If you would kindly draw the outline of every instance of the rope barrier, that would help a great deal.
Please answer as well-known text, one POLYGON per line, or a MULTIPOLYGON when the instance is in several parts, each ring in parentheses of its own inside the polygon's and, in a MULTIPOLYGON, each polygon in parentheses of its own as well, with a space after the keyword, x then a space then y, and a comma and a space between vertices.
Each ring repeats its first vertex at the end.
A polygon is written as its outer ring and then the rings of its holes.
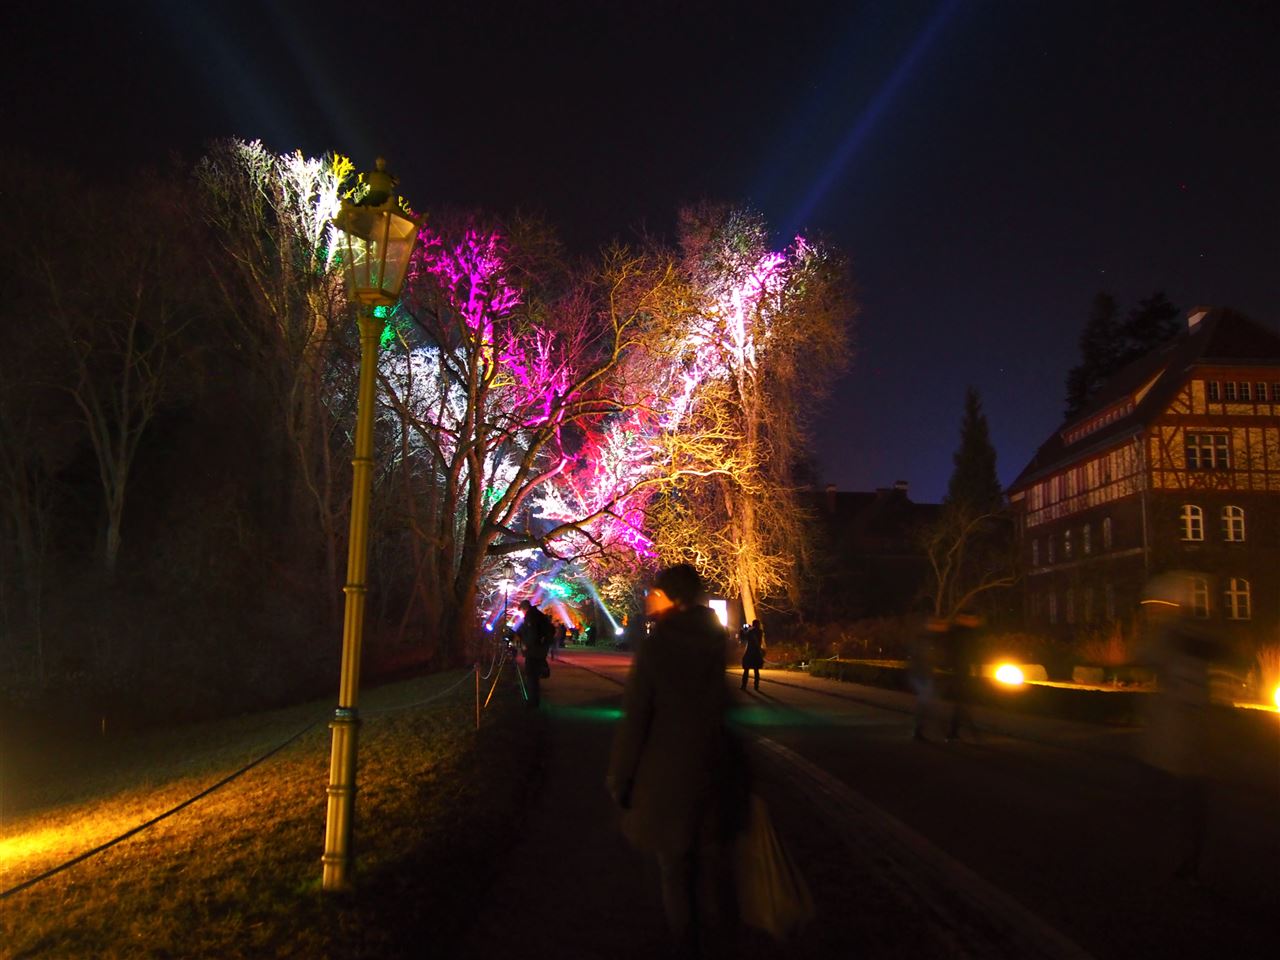
POLYGON ((231 782, 291 744, 318 724, 320 720, 314 720, 272 749, 202 791, 153 818, 98 846, 0 893, 0 900, 26 889, 114 846, 173 815, 231 782))
POLYGON ((461 676, 459 680, 446 689, 426 698, 406 704, 361 711, 361 715, 366 717, 381 715, 428 704, 440 699, 459 687, 464 681, 468 679, 475 668, 473 667, 461 676))
MULTIPOLYGON (((235 780, 264 761, 283 750, 322 721, 318 719, 310 722, 281 743, 205 789, 158 815, 91 849, 12 887, 0 892, 0 901, 29 888, 113 847, 175 814, 235 780)), ((474 667, 462 675, 460 679, 449 687, 427 698, 409 703, 364 712, 365 717, 381 715, 428 704, 441 698, 455 690, 474 673, 478 673, 478 667, 474 667)))

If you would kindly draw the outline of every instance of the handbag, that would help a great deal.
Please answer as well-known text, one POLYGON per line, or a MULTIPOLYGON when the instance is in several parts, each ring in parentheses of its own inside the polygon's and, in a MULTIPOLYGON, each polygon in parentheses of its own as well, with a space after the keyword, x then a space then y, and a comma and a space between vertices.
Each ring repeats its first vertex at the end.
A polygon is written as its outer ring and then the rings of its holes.
POLYGON ((746 829, 737 838, 734 851, 734 869, 741 922, 767 932, 777 940, 784 941, 798 934, 814 918, 815 908, 810 890, 773 828, 766 803, 755 793, 750 795, 746 829))

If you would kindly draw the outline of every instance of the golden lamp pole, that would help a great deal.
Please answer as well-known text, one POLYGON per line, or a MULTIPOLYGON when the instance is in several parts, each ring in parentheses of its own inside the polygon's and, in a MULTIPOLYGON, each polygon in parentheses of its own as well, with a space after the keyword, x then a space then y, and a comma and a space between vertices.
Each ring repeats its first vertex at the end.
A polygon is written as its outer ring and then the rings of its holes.
POLYGON ((421 224, 402 210, 395 189, 397 182, 378 157, 375 170, 362 175, 364 194, 357 201, 344 201, 334 223, 339 236, 339 255, 346 274, 349 296, 361 307, 358 319, 361 345, 353 467, 353 479, 338 706, 331 721, 332 739, 322 880, 323 890, 350 889, 354 863, 352 844, 356 786, 359 678, 368 568, 368 522, 373 470, 373 429, 378 345, 386 312, 397 302, 421 224))

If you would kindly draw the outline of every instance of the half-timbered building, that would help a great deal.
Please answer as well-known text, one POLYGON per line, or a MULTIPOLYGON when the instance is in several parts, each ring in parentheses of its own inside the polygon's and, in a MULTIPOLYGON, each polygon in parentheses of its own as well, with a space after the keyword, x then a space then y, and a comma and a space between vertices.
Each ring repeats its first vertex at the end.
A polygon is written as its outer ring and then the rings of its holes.
POLYGON ((1048 438, 1009 489, 1025 570, 1025 613, 1030 626, 1063 636, 1131 618, 1146 580, 1158 571, 1186 571, 1194 616, 1215 622, 1245 656, 1255 643, 1276 641, 1280 624, 1280 334, 1229 310, 1200 307, 1190 312, 1184 332, 1115 375, 1101 387, 1084 411, 1048 438))

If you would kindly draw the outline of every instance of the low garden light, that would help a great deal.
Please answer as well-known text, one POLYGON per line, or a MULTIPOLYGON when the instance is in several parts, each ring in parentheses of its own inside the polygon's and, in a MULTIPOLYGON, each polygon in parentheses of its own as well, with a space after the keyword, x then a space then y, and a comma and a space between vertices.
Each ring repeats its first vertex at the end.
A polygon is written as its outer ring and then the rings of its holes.
POLYGON ((360 305, 358 316, 361 350, 353 463, 353 480, 339 698, 331 724, 332 740, 322 884, 325 891, 350 888, 353 862, 352 839, 356 785, 359 674, 367 587, 368 523, 373 463, 373 419, 378 345, 387 311, 397 302, 421 224, 402 209, 393 178, 380 157, 374 171, 362 175, 364 194, 343 203, 334 223, 339 233, 339 257, 345 270, 350 300, 360 305))
POLYGON ((994 675, 996 680, 1003 684, 1011 686, 1020 686, 1024 684, 1025 680, 1023 671, 1017 666, 1013 664, 1006 663, 998 665, 994 675))
POLYGON ((1273 700, 1276 705, 1278 711, 1280 708, 1280 685, 1278 684, 1273 692, 1273 700))

